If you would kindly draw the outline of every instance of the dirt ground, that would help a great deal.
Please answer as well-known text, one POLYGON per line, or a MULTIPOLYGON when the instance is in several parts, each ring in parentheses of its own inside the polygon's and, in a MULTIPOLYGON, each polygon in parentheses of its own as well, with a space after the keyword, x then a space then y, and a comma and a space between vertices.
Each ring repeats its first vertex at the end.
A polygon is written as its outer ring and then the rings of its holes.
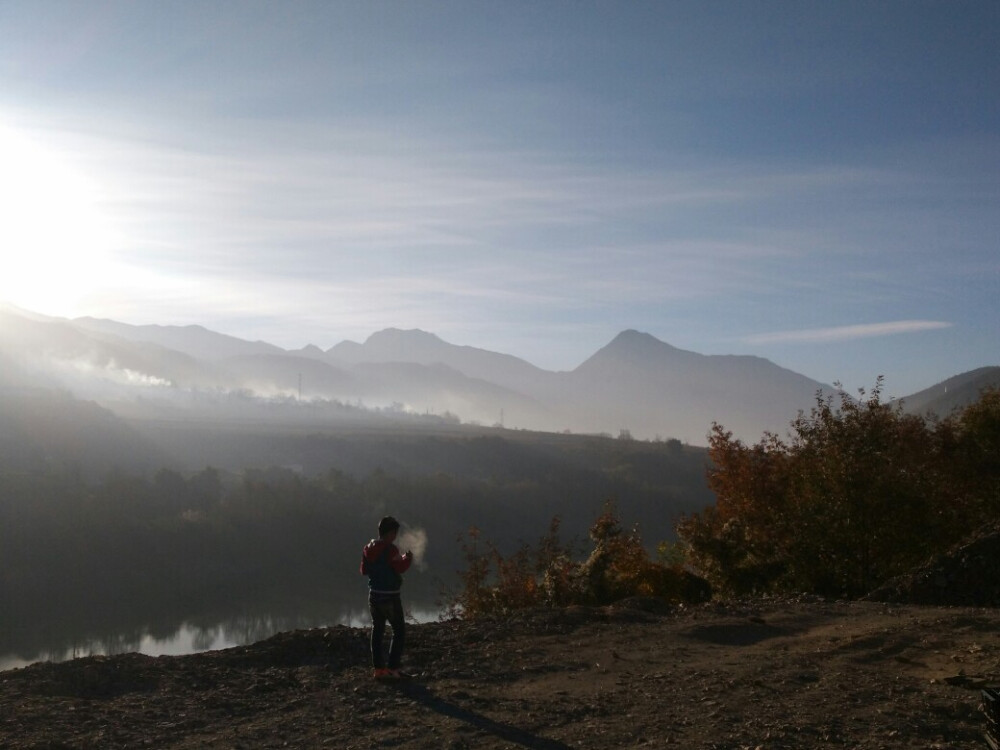
POLYGON ((534 748, 541 749, 641 747, 771 750, 798 748, 986 748, 980 688, 1000 684, 1000 610, 932 607, 802 599, 702 605, 674 610, 649 600, 630 600, 612 608, 534 611, 482 622, 453 621, 409 626, 406 666, 417 678, 397 685, 373 682, 367 665, 367 632, 342 626, 281 634, 255 645, 182 657, 96 657, 0 672, 0 748, 448 748, 534 748))

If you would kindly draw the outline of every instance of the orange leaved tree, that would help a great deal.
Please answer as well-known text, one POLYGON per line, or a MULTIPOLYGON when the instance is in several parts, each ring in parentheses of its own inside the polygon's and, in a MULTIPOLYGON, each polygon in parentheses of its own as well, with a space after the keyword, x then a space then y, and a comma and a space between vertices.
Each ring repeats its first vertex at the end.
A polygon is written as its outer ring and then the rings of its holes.
POLYGON ((945 471, 934 424, 903 412, 900 405, 881 402, 881 377, 870 395, 861 390, 857 401, 841 391, 839 406, 819 395, 812 411, 793 420, 787 442, 767 433, 755 446, 745 445, 717 424, 711 433, 709 483, 717 498, 715 506, 680 520, 677 533, 689 547, 691 560, 719 588, 736 593, 770 590, 810 591, 827 595, 857 596, 923 560, 928 542, 954 532, 941 508, 945 471))

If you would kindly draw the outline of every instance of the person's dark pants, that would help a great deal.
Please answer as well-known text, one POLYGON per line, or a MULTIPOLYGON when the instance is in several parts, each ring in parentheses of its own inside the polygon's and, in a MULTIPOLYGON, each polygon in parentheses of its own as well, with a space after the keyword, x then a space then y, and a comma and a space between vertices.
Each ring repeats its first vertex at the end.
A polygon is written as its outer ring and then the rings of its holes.
POLYGON ((369 605, 372 622, 372 627, 370 644, 373 668, 378 669, 385 667, 382 646, 387 621, 392 629, 392 638, 389 652, 388 663, 388 669, 399 669, 405 643, 405 619, 400 594, 378 594, 372 593, 369 597, 369 605))

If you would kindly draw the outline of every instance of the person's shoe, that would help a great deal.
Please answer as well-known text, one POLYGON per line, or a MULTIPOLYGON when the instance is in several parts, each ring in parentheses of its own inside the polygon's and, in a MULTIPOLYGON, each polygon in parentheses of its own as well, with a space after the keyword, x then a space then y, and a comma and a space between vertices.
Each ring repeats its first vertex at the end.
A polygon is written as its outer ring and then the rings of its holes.
POLYGON ((377 680, 382 679, 389 679, 393 677, 392 670, 385 668, 375 668, 373 671, 373 678, 377 680))

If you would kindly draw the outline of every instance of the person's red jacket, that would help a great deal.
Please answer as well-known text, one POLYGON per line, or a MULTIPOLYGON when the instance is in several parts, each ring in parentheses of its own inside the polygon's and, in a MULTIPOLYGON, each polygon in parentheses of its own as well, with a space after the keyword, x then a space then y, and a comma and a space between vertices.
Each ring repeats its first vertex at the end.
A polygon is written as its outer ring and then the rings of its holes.
POLYGON ((412 556, 402 555, 394 544, 380 539, 372 539, 363 549, 362 559, 360 569, 361 574, 369 576, 369 586, 372 591, 380 593, 395 593, 399 591, 401 584, 401 574, 407 571, 411 564, 412 556))

